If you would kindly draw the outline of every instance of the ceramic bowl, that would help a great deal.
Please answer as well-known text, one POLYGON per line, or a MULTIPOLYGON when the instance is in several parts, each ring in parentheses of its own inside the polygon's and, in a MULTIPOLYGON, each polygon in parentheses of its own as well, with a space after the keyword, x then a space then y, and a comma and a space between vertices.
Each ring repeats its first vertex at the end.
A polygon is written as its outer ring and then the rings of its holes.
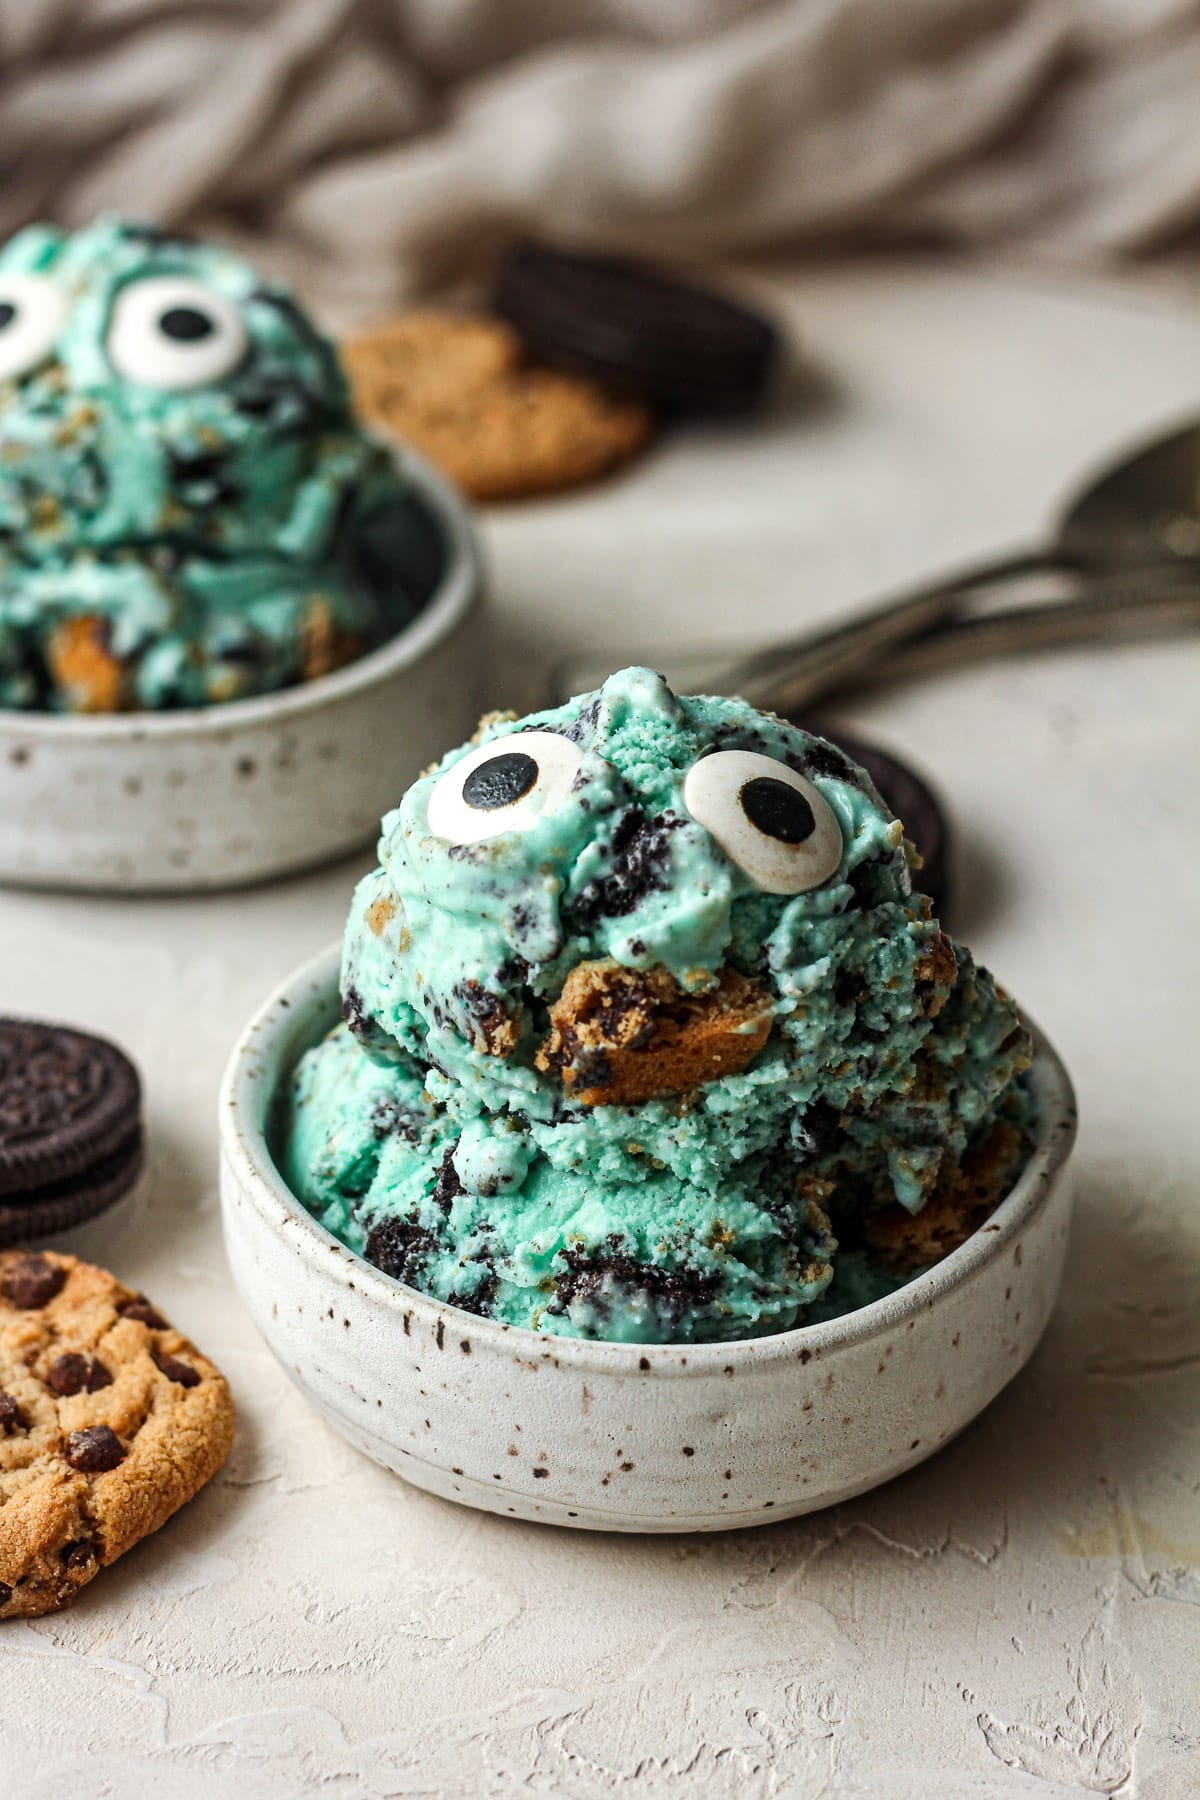
POLYGON ((0 883, 129 892, 215 889, 252 882, 333 859, 371 840, 382 816, 436 748, 468 736, 477 721, 483 575, 479 544, 465 503, 427 463, 412 452, 396 451, 411 503, 405 523, 429 598, 413 624, 377 650, 332 674, 278 693, 202 709, 79 718, 0 710, 0 883))
POLYGON ((1040 1038, 1033 1073, 1042 1119, 1035 1151, 1012 1191, 985 1226, 940 1265, 891 1296, 840 1319, 765 1338, 705 1346, 636 1346, 549 1337, 475 1317, 392 1280, 347 1250, 306 1212, 279 1176, 270 1153, 278 1095, 296 1059, 339 1018, 335 950, 295 974, 251 1022, 230 1058, 220 1102, 221 1190, 226 1247, 236 1284, 260 1332, 289 1375, 336 1430, 369 1456, 433 1493, 496 1513, 584 1528, 652 1532, 724 1530, 794 1516, 846 1499, 915 1466, 965 1427, 1025 1364, 1047 1323, 1059 1286, 1070 1212, 1067 1163, 1076 1128, 1071 1080, 1051 1047, 1040 1038))

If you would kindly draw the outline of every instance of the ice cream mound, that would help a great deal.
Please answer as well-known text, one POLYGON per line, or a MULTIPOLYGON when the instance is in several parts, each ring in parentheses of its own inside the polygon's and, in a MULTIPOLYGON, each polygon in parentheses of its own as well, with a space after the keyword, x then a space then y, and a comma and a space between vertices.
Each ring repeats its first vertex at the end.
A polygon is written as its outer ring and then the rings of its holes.
POLYGON ((649 670, 617 673, 598 692, 528 718, 495 717, 412 786, 383 824, 379 867, 358 886, 345 936, 342 1025, 301 1060, 293 1078, 279 1158, 292 1188, 334 1234, 387 1273, 471 1312, 545 1333, 640 1342, 725 1340, 784 1330, 835 1306, 840 1284, 852 1305, 898 1284, 961 1243, 1007 1190, 1028 1146, 1030 1042, 1009 999, 944 931, 912 884, 912 853, 866 775, 835 746, 734 699, 678 697, 649 670))
POLYGON ((21 232, 0 251, 0 706, 98 713, 207 704, 269 691, 328 672, 398 631, 412 617, 424 594, 405 566, 406 492, 391 457, 356 424, 336 354, 290 294, 229 251, 109 218, 71 235, 42 225, 21 232))

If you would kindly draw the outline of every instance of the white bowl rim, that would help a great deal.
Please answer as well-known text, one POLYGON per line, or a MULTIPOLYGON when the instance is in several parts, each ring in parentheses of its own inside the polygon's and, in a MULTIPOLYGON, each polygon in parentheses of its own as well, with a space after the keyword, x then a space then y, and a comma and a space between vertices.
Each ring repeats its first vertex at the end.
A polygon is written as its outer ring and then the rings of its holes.
POLYGON ((1023 1010, 1022 1017, 1035 1039, 1034 1079, 1039 1091, 1041 1116, 1034 1149, 1011 1190, 987 1220, 954 1252, 895 1292, 836 1318, 764 1336, 708 1343, 646 1344, 562 1337, 488 1319, 436 1299, 383 1273, 335 1237, 306 1210, 277 1170, 264 1131, 251 1106, 256 1075, 263 1072, 264 1038, 277 1035, 291 1019, 298 996, 336 986, 341 946, 333 944, 308 961, 282 982, 248 1023, 233 1048, 222 1079, 219 1106, 219 1139, 241 1189, 271 1226, 293 1232, 313 1250, 329 1252, 328 1272, 336 1282, 357 1288, 397 1314, 397 1330, 403 1314, 453 1322, 476 1344, 512 1356, 528 1355, 534 1346, 543 1358, 599 1375, 701 1376, 731 1363, 755 1371, 797 1358, 805 1361, 855 1346, 906 1324, 1010 1247, 1043 1203, 1076 1142, 1077 1110, 1072 1081, 1056 1050, 1023 1010))
POLYGON ((337 670, 290 687, 242 699, 166 711, 146 710, 102 715, 73 715, 0 707, 0 731, 31 742, 69 741, 82 743, 207 738, 219 741, 240 729, 295 718, 376 685, 416 663, 457 626, 484 587, 484 560, 480 536, 467 502, 425 457, 407 445, 390 445, 391 453, 404 475, 437 520, 447 551, 446 565, 433 594, 411 622, 380 645, 337 670))

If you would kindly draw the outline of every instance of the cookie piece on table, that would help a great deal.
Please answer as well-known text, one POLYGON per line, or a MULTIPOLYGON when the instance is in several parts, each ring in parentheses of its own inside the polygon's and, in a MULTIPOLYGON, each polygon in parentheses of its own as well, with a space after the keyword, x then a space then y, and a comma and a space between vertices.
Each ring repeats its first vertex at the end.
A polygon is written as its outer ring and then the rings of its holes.
POLYGON ((130 1059, 112 1042, 65 1027, 29 1020, 0 1018, 0 1245, 14 1244, 62 1230, 102 1212, 130 1190, 142 1169, 143 1155, 140 1079, 130 1059))
POLYGON ((64 1608, 96 1574, 165 1522, 220 1470, 233 1441, 235 1408, 222 1374, 145 1299, 103 1270, 63 1254, 0 1253, 0 1618, 31 1617, 64 1608))
POLYGON ((503 321, 480 315, 413 311, 377 325, 342 345, 343 359, 361 416, 369 423, 414 445, 475 499, 517 498, 587 482, 624 462, 645 444, 653 428, 653 414, 639 401, 615 396, 595 380, 529 364, 518 336, 503 321))

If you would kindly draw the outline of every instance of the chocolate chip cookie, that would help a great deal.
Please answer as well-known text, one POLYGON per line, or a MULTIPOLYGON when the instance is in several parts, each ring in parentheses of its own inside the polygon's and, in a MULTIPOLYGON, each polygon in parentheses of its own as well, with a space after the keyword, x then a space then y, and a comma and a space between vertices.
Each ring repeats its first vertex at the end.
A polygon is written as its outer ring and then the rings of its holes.
POLYGON ((653 415, 642 401, 612 394, 594 379, 530 364, 519 338, 502 320, 480 315, 412 311, 382 323, 343 344, 342 355, 360 413, 369 422, 417 447, 475 499, 517 498, 581 483, 607 472, 639 450, 653 431, 653 415))
POLYGON ((36 1616, 65 1607, 98 1572, 160 1526, 218 1472, 232 1444, 235 1412, 226 1379, 147 1300, 99 1268, 56 1253, 28 1254, 0 1253, 0 1618, 36 1616))

